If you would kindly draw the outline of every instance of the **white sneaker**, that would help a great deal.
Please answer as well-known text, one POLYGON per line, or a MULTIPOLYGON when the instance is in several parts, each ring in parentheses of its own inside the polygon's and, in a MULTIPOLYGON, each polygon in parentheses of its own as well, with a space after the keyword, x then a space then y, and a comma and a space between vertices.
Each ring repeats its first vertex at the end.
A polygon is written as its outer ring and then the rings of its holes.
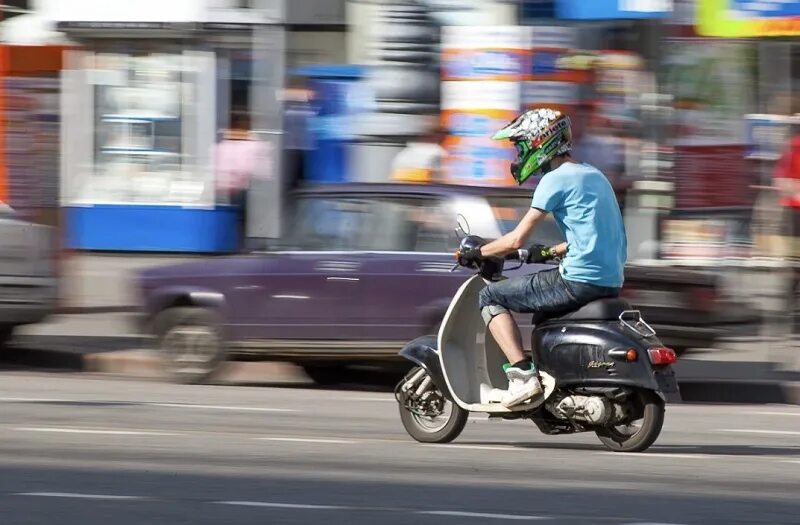
POLYGON ((509 367, 505 370, 509 381, 509 387, 502 399, 501 404, 507 408, 520 404, 538 395, 543 395, 543 390, 536 373, 534 369, 524 370, 514 367, 509 367))

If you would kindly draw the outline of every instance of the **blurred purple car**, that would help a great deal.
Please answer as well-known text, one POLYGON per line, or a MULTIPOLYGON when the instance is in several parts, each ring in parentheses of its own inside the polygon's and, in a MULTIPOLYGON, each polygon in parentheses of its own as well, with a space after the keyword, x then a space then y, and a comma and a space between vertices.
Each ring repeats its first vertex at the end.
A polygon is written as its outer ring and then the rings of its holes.
MULTIPOLYGON (((530 205, 531 190, 397 184, 367 184, 363 185, 331 185, 298 192, 289 234, 272 250, 239 256, 210 258, 194 262, 145 270, 138 277, 148 330, 155 335, 164 360, 176 381, 196 383, 208 380, 226 359, 286 360, 300 364, 312 378, 322 383, 334 381, 344 366, 368 364, 385 368, 403 366, 396 354, 406 341, 435 331, 454 293, 470 272, 460 268, 451 273, 458 241, 454 229, 459 212, 467 218, 472 233, 493 239, 513 228, 530 205)), ((685 325, 671 317, 666 330, 683 337, 688 346, 713 340, 715 330, 685 325)), ((556 244, 563 236, 551 219, 537 230, 533 242, 556 244)), ((682 306, 664 310, 670 315, 680 312, 685 323, 708 319, 682 306)), ((534 265, 505 272, 509 276, 537 271, 543 267, 534 265)), ((519 316, 526 341, 530 330, 530 316, 519 316)), ((658 330, 659 308, 644 313, 658 330)), ((713 289, 712 285, 697 280, 686 290, 713 289)), ((677 293, 682 289, 668 280, 660 286, 677 293)), ((669 344, 669 332, 661 337, 669 344)), ((648 283, 646 289, 659 287, 648 283)))

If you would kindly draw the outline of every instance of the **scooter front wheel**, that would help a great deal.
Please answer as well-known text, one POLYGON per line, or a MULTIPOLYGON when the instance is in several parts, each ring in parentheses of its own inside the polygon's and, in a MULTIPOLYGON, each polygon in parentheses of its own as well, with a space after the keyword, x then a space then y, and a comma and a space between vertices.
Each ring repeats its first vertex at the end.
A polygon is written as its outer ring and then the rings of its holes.
MULTIPOLYGON (((468 417, 468 412, 457 405, 449 399, 430 381, 425 381, 429 386, 422 392, 412 389, 404 390, 403 386, 409 379, 415 376, 421 369, 417 367, 411 371, 399 385, 396 391, 401 421, 405 429, 411 437, 420 442, 427 443, 448 443, 458 437, 465 427, 468 417)), ((421 378, 417 376, 417 386, 428 377, 425 373, 421 378)))
POLYGON ((630 396, 627 402, 634 416, 625 424, 610 425, 601 429, 597 429, 596 433, 601 442, 610 450, 618 452, 642 452, 651 446, 659 436, 664 420, 665 408, 663 400, 651 391, 641 390, 630 396))

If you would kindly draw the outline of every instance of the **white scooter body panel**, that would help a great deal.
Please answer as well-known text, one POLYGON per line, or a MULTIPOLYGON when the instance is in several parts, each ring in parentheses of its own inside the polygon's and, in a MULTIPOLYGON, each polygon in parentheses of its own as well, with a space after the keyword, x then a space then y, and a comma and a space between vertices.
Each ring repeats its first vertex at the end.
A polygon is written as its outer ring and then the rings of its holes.
POLYGON ((492 335, 487 331, 478 306, 479 293, 486 285, 486 281, 477 274, 462 284, 452 300, 444 317, 438 336, 439 357, 445 380, 455 402, 462 408, 471 412, 504 413, 534 409, 551 395, 555 388, 555 378, 543 372, 539 372, 545 393, 544 397, 539 397, 535 403, 522 404, 508 408, 500 404, 500 398, 509 385, 502 366, 507 361, 492 335))

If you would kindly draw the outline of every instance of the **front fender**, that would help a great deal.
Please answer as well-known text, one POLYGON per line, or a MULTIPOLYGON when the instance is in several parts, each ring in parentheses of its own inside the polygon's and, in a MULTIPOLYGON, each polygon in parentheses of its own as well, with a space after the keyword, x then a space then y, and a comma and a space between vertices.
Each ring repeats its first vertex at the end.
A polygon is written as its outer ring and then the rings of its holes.
POLYGON ((438 346, 437 337, 432 335, 418 337, 407 344, 399 353, 399 355, 421 367, 427 372, 436 386, 448 399, 453 400, 442 370, 438 352, 438 346))

